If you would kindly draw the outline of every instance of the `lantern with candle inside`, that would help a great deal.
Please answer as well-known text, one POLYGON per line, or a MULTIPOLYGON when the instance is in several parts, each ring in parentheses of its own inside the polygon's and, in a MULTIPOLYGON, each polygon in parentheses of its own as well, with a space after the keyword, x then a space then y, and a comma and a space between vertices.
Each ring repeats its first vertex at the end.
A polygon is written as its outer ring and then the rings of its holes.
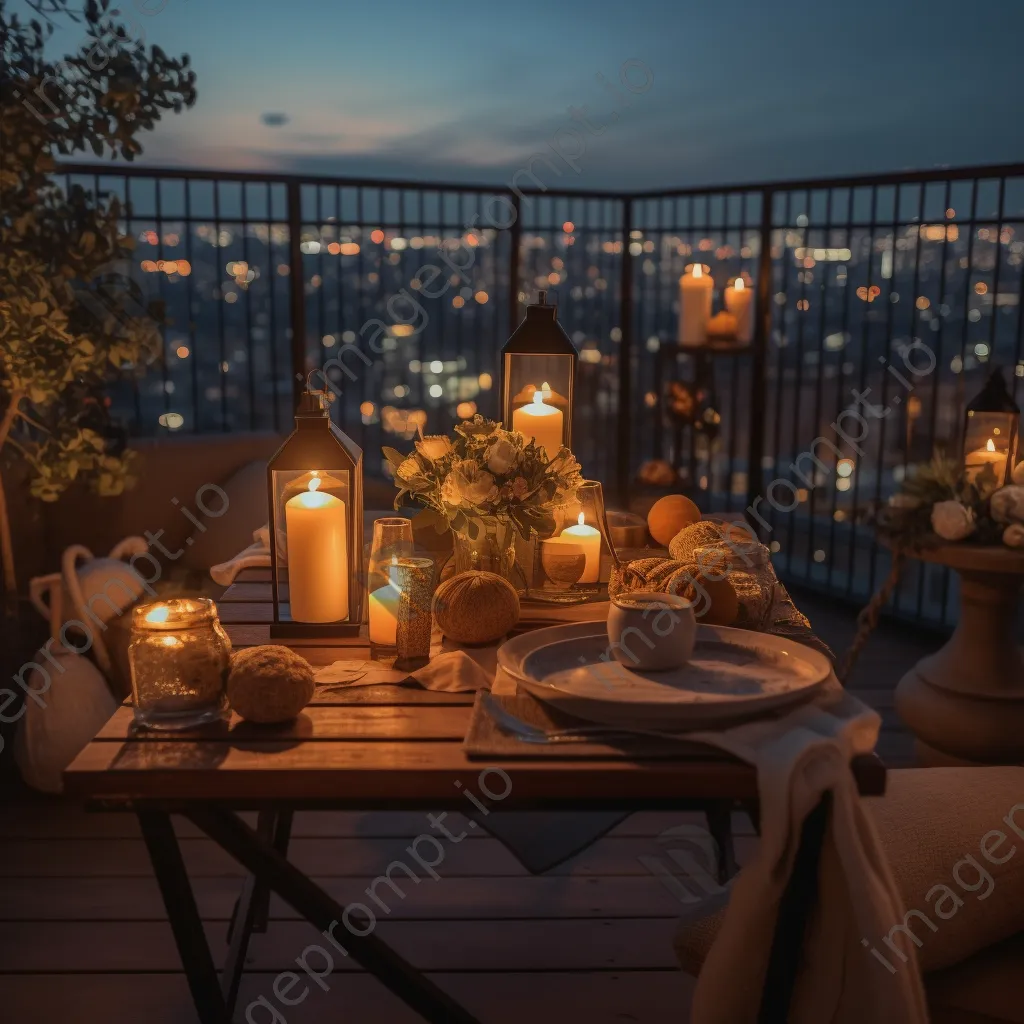
POLYGON ((738 277, 732 285, 726 287, 724 294, 724 301, 727 310, 737 318, 736 341, 740 344, 750 344, 753 334, 754 293, 743 277, 738 277))
POLYGON ((358 636, 363 616, 364 590, 363 549, 362 450, 331 421, 328 394, 308 387, 301 396, 295 418, 296 428, 268 464, 271 566, 274 617, 270 633, 272 638, 358 636))
POLYGON ((701 264, 691 264, 680 279, 679 304, 679 332, 678 341, 681 346, 701 346, 707 343, 707 325, 712 313, 714 284, 709 267, 701 264))
POLYGON ((400 560, 411 557, 414 552, 413 526, 410 519, 398 517, 384 517, 374 521, 368 568, 368 614, 371 651, 375 654, 390 654, 396 646, 398 615, 401 594, 396 568, 400 560))
POLYGON ((1002 371, 994 370, 981 392, 967 405, 964 436, 964 471, 966 481, 976 486, 983 497, 1010 482, 1017 452, 1020 411, 1009 392, 1002 371))
POLYGON ((502 420, 506 428, 522 432, 527 439, 534 438, 552 460, 561 446, 571 447, 573 396, 578 356, 573 344, 557 322, 557 308, 546 301, 546 292, 540 291, 540 303, 527 305, 526 317, 509 339, 502 351, 502 420))

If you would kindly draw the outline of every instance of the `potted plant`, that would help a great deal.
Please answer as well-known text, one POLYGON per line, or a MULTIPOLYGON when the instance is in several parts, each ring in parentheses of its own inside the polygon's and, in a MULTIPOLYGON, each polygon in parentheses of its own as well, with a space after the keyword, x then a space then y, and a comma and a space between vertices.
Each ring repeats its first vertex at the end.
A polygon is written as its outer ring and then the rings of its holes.
MULTIPOLYGON (((28 475, 31 494, 42 501, 54 502, 75 480, 86 479, 102 495, 118 495, 130 478, 132 459, 109 420, 105 388, 112 375, 136 372, 160 352, 159 309, 146 304, 126 271, 133 241, 123 231, 128 212, 115 197, 94 194, 77 185, 65 190, 54 180, 55 155, 83 151, 131 160, 143 150, 137 136, 151 129, 166 111, 178 112, 195 101, 194 75, 187 56, 171 59, 155 44, 147 50, 109 10, 109 0, 87 0, 83 10, 69 8, 67 0, 47 0, 46 6, 32 4, 43 20, 24 21, 0 0, 0 461, 11 471, 19 461, 28 475), (44 53, 56 17, 69 18, 85 27, 79 50, 57 62, 44 53)), ((17 588, 7 493, 0 478, 0 550, 7 601, 10 605, 17 588)))

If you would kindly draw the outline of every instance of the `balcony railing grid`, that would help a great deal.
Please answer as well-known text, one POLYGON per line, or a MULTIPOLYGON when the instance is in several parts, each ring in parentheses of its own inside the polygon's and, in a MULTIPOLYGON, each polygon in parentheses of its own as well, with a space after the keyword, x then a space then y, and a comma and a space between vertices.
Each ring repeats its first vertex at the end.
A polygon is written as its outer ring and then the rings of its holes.
MULTIPOLYGON (((668 472, 709 512, 740 512, 754 505, 782 578, 850 599, 864 601, 888 571, 888 553, 873 540, 870 515, 936 446, 957 450, 963 406, 992 366, 1002 366, 1018 395, 1024 375, 1024 165, 632 194, 607 194, 331 178, 67 164, 57 183, 119 197, 127 207, 125 229, 137 242, 130 266, 118 269, 167 306, 163 356, 141 376, 127 377, 113 389, 114 408, 132 435, 286 428, 298 380, 319 367, 332 379, 339 423, 362 442, 374 473, 381 444, 407 444, 419 429, 441 433, 473 411, 497 415, 498 350, 528 301, 542 287, 558 298, 561 321, 581 352, 574 447, 586 469, 622 499, 637 491, 636 477, 668 472), (756 327, 750 348, 726 356, 681 350, 677 344, 678 280, 686 265, 698 261, 711 267, 719 306, 724 285, 742 274, 756 291, 756 327)), ((894 599, 891 612, 920 624, 943 625, 955 614, 949 574, 932 567, 913 567, 894 599)))

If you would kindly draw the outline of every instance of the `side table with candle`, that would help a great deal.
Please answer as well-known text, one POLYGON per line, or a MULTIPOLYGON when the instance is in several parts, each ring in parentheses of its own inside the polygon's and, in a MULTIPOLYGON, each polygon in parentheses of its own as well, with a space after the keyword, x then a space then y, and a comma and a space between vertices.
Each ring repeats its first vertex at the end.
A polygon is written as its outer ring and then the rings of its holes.
POLYGON ((895 700, 896 711, 918 739, 918 757, 924 764, 1024 763, 1024 660, 1015 631, 1019 596, 1024 579, 1024 553, 1000 546, 952 544, 912 553, 919 560, 946 565, 958 573, 960 582, 960 612, 953 635, 938 652, 921 660, 898 684, 895 700))

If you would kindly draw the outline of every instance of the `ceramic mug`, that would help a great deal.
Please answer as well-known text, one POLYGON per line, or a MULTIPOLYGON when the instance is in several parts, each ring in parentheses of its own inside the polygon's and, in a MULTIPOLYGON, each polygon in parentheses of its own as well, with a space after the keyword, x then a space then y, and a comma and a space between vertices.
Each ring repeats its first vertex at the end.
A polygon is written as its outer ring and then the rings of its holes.
POLYGON ((616 659, 627 668, 638 671, 657 671, 682 667, 692 656, 696 638, 696 618, 692 602, 678 595, 649 591, 635 591, 621 594, 611 599, 607 625, 611 651, 616 659))

